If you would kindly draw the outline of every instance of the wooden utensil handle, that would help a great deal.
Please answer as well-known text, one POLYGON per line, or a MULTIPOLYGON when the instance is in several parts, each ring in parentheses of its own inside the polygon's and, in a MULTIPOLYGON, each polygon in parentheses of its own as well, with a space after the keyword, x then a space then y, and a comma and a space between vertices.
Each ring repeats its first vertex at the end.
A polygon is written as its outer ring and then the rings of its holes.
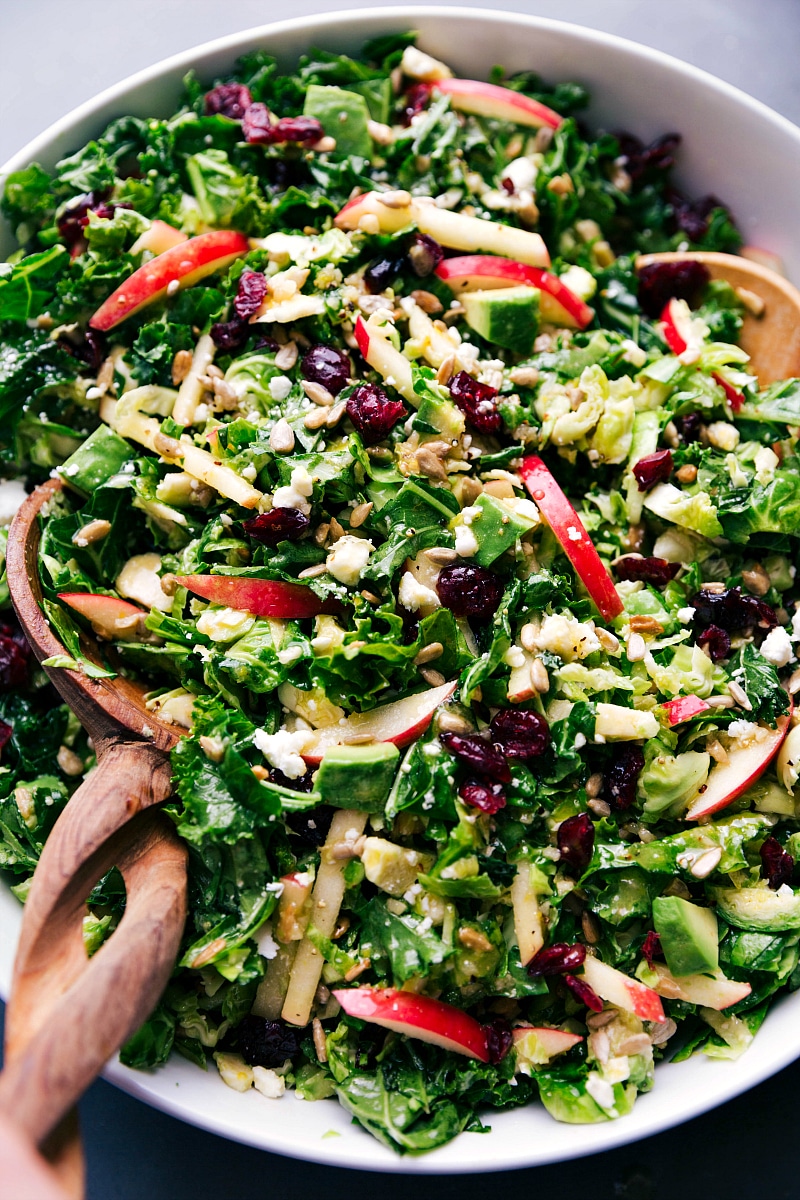
POLYGON ((170 771, 167 756, 146 743, 120 741, 100 747, 100 764, 70 800, 46 843, 26 904, 7 1018, 6 1067, 0 1079, 0 1109, 36 1141, 41 1142, 116 1051, 152 1011, 175 963, 186 912, 186 852, 168 819, 152 808, 170 795, 170 771), (93 886, 114 865, 125 879, 127 897, 124 915, 116 930, 91 959, 87 959, 82 932, 85 901, 93 886))

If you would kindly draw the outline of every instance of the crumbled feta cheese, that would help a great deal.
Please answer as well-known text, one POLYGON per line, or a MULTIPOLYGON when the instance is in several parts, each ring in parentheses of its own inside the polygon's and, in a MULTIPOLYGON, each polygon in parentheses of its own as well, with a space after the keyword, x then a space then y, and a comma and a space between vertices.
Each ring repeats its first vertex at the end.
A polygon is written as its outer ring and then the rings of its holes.
POLYGON ((560 277, 561 282, 571 291, 581 299, 587 301, 594 295, 597 287, 596 281, 589 271, 577 265, 572 264, 560 277))
POLYGON ((622 356, 623 360, 638 368, 643 367, 647 360, 647 352, 636 343, 630 339, 625 339, 622 343, 623 354, 622 356))
POLYGON ((326 560, 327 571, 344 586, 356 586, 374 547, 371 541, 348 534, 340 538, 332 547, 326 560))
POLYGON ((581 532, 577 528, 573 526, 569 526, 567 530, 568 538, 572 541, 580 541, 582 537, 581 532))
POLYGON ((251 629, 255 619, 251 614, 230 608, 210 608, 204 611, 197 620, 197 630, 215 642, 230 642, 241 637, 251 629))
POLYGON ((313 492, 313 480, 304 464, 292 469, 290 483, 277 488, 273 496, 273 508, 293 508, 308 516, 311 510, 310 498, 313 492))
POLYGON ((289 666, 301 657, 303 652, 300 646, 295 645, 277 652, 277 657, 280 663, 285 666, 289 666))
POLYGON ((758 727, 754 722, 742 719, 736 719, 729 724, 726 731, 730 737, 742 743, 748 743, 754 739, 758 731, 758 727))
POLYGON ((580 622, 573 618, 558 614, 546 616, 534 638, 535 645, 542 650, 547 650, 559 656, 565 661, 572 661, 577 658, 581 659, 600 649, 600 643, 592 625, 580 622))
POLYGON ((241 476, 251 482, 255 480, 257 475, 257 470, 254 464, 250 464, 241 470, 241 476))
POLYGON ((707 427, 708 439, 711 445, 721 450, 728 452, 734 451, 739 444, 740 436, 738 429, 728 422, 723 421, 711 422, 707 427))
POLYGON ((420 583, 412 571, 406 571, 401 578, 398 593, 399 603, 410 612, 415 612, 424 607, 435 608, 440 606, 440 599, 434 590, 420 583))
POLYGON ((273 937, 272 922, 267 922, 255 936, 255 938, 259 953, 268 960, 275 958, 280 947, 273 937))
POLYGON ((587 1075, 585 1087, 587 1092, 604 1111, 611 1112, 614 1108, 614 1094, 612 1085, 597 1072, 591 1072, 587 1075))
POLYGON ((26 499, 27 495, 23 482, 17 478, 13 480, 0 480, 0 526, 9 526, 18 510, 26 499))
POLYGON ((782 626, 777 626, 768 633, 760 648, 761 655, 769 662, 779 668, 784 667, 795 658, 790 638, 786 630, 782 626))
POLYGON ((775 470, 778 466, 780 461, 778 457, 770 447, 766 446, 761 446, 754 456, 754 463, 756 470, 756 478, 757 482, 765 486, 772 482, 774 478, 775 470))
POLYGON ((272 378, 268 384, 268 388, 271 398, 277 402, 283 402, 289 395, 292 389, 292 380, 286 376, 279 375, 272 378))
POLYGON ((466 506, 461 513, 461 519, 467 526, 471 526, 474 520, 480 516, 482 512, 481 508, 477 506, 466 506))
POLYGON ((696 613, 695 609, 690 606, 685 606, 677 610, 676 614, 677 620, 683 624, 686 624, 694 620, 696 613))
POLYGON ((298 779, 306 773, 306 765, 301 755, 311 739, 311 733, 306 730, 289 731, 282 729, 273 734, 268 734, 263 730, 255 730, 253 737, 254 743, 273 767, 281 771, 288 779, 298 779))
POLYGON ((525 653, 521 647, 513 645, 507 651, 502 659, 504 663, 512 668, 520 668, 526 665, 526 661, 525 653))
POLYGON ((118 593, 124 598, 136 601, 148 608, 153 608, 167 613, 172 607, 173 599, 164 593, 158 571, 161 565, 161 557, 153 552, 131 557, 124 565, 116 579, 115 584, 118 593))
POLYGON ((457 554, 461 557, 473 557, 477 552, 479 547, 476 537, 468 525, 461 524, 455 527, 455 549, 457 554))
POLYGON ((536 180, 537 170, 530 158, 520 157, 510 161, 503 171, 503 180, 509 179, 517 191, 524 189, 532 190, 536 180))
POLYGON ((285 1091, 285 1082, 284 1078, 271 1069, 255 1065, 252 1069, 253 1079, 253 1085, 258 1092, 269 1098, 276 1099, 282 1097, 285 1091))

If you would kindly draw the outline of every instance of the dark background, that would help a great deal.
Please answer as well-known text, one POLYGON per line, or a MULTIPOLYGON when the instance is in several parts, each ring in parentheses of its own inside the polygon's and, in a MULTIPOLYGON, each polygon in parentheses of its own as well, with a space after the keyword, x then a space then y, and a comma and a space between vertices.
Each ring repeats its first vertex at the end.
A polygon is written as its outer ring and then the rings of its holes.
MULTIPOLYGON (((379 1190, 383 1200, 399 1200, 411 1190, 434 1190, 441 1200, 476 1200, 499 1188, 508 1200, 548 1195, 570 1200, 785 1200, 800 1196, 798 1128, 800 1064, 794 1064, 773 1079, 703 1118, 632 1146, 566 1164, 497 1175, 417 1177, 363 1173, 300 1163, 228 1142, 156 1112, 102 1082, 93 1085, 82 1104, 81 1114, 88 1164, 88 1200, 198 1200, 201 1196, 226 1200, 281 1200, 318 1193, 337 1199, 379 1190)), ((0 45, 2 49, 0 163, 65 112, 121 78, 164 57, 214 37, 274 20, 361 5, 341 0, 111 0, 0 0, 0 45)), ((791 0, 510 0, 486 7, 509 8, 590 26, 656 47, 714 73, 800 123, 800 2, 791 0)), ((670 129, 669 113, 664 114, 664 130, 670 129)))

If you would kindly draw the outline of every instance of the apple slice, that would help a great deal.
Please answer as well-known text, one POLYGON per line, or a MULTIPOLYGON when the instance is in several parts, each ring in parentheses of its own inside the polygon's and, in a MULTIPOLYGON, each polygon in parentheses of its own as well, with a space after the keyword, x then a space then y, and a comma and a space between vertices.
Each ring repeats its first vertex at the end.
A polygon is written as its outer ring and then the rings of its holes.
POLYGON ((134 254, 146 250, 157 256, 174 247, 187 241, 189 236, 165 222, 160 220, 154 220, 150 228, 140 235, 131 248, 131 253, 134 254))
POLYGON ((249 251, 249 240, 239 232, 225 230, 205 233, 173 246, 140 267, 112 293, 90 320, 91 328, 106 332, 149 305, 167 297, 169 285, 177 282, 180 289, 190 286, 206 276, 223 269, 237 258, 249 251))
POLYGON ((330 746, 342 744, 358 735, 379 742, 390 742, 401 748, 419 736, 427 728, 436 709, 452 695, 456 687, 456 680, 381 706, 363 713, 353 713, 344 720, 332 725, 313 730, 313 737, 302 752, 303 758, 310 764, 319 764, 326 749, 330 746))
POLYGON ((602 999, 626 1011, 632 1012, 643 1020, 654 1021, 663 1021, 665 1017, 660 998, 654 990, 594 957, 587 955, 583 967, 582 978, 602 999))
POLYGON ((580 1042, 584 1040, 582 1036, 556 1028, 527 1026, 517 1026, 512 1030, 513 1046, 517 1060, 517 1071, 526 1067, 546 1065, 553 1058, 567 1051, 580 1042))
MULTIPOLYGON (((700 330, 700 323, 693 318, 686 302, 673 298, 666 303, 661 316, 661 329, 667 344, 673 353, 688 364, 696 361, 704 344, 704 335, 700 330)), ((711 376, 723 389, 734 412, 739 412, 744 402, 744 397, 720 372, 714 371, 711 376)))
POLYGON ((361 987, 353 989, 336 989, 333 994, 347 1014, 394 1031, 441 1047, 483 1062, 489 1062, 488 1036, 486 1028, 470 1015, 451 1005, 424 995, 392 988, 361 987))
POLYGON ((411 404, 416 408, 421 398, 414 393, 410 360, 398 351, 377 325, 367 324, 360 315, 355 323, 354 334, 360 352, 368 364, 376 370, 390 386, 394 388, 411 404))
POLYGON ((654 986, 656 992, 668 999, 675 999, 720 1011, 737 1003, 750 994, 752 989, 750 983, 702 975, 689 975, 676 978, 663 963, 655 962, 652 969, 659 977, 654 986))
POLYGON ((540 290, 540 312, 543 319, 549 323, 580 329, 587 328, 594 316, 594 311, 562 282, 559 277, 546 270, 498 256, 472 255, 442 260, 435 274, 455 292, 495 289, 527 284, 540 290))
POLYGON ((144 628, 144 618, 148 615, 143 609, 116 596, 86 593, 58 593, 58 599, 90 621, 93 631, 99 636, 108 640, 125 641, 140 641, 148 633, 144 628))
POLYGON ((685 815, 685 820, 697 820, 711 815, 726 807, 762 775, 778 751, 789 729, 793 705, 791 711, 778 719, 776 730, 759 724, 757 736, 754 740, 743 744, 735 740, 728 748, 728 762, 716 764, 711 771, 704 789, 691 805, 685 815))
POLYGON ((537 455, 523 458, 521 473, 525 485, 556 537, 604 619, 609 622, 622 613, 623 605, 610 575, 600 558, 585 528, 573 507, 549 470, 537 455))
POLYGON ((555 130, 563 124, 564 118, 536 100, 505 87, 468 79, 450 78, 435 81, 434 88, 450 97, 452 108, 461 112, 535 128, 548 127, 555 130))
POLYGON ((238 576, 205 575, 176 576, 178 584, 191 592, 212 602, 240 611, 263 617, 285 619, 301 619, 315 616, 323 612, 331 604, 320 599, 306 585, 238 576))
POLYGON ((379 192, 368 192, 355 198, 342 208, 333 221, 337 227, 346 230, 365 228, 360 224, 365 216, 371 219, 365 223, 368 233, 375 220, 381 233, 394 233, 414 223, 420 232, 431 237, 442 245, 452 249, 502 255, 533 266, 546 267, 550 265, 549 253, 541 236, 533 232, 439 208, 431 197, 408 198, 408 203, 397 204, 398 193, 390 193, 391 203, 384 203, 379 192))
POLYGON ((670 726, 680 724, 711 708, 704 700, 695 695, 683 696, 667 702, 661 706, 667 713, 670 726))
POLYGON ((526 966, 544 946, 544 920, 539 903, 538 896, 532 885, 531 876, 531 864, 525 859, 518 864, 516 874, 510 890, 515 930, 522 967, 526 966))
POLYGON ((284 944, 303 939, 310 915, 310 899, 314 882, 313 872, 308 871, 294 871, 280 879, 283 889, 279 900, 277 918, 275 925, 275 936, 277 941, 284 944))

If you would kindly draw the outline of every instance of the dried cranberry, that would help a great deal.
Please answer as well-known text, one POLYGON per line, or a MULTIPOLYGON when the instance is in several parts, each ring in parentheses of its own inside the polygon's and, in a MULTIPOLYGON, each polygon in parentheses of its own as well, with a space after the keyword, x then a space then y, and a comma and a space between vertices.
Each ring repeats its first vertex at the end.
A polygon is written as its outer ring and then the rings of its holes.
POLYGON ((557 842, 562 861, 577 875, 582 875, 591 861, 595 836, 594 826, 589 816, 584 813, 567 819, 559 827, 557 834, 557 842))
POLYGON ((57 228, 70 253, 73 258, 84 251, 86 247, 84 232, 89 220, 89 213, 104 207, 108 215, 112 214, 114 206, 105 206, 104 201, 107 191, 85 193, 71 200, 57 219, 57 228))
POLYGON ((461 735, 449 732, 440 734, 440 741, 456 758, 482 778, 501 783, 508 783, 511 778, 510 768, 501 750, 490 741, 475 735, 461 735))
POLYGON ((724 630, 715 625, 709 625, 697 638, 697 644, 706 648, 712 662, 718 662, 728 657, 731 650, 731 640, 729 634, 724 630))
POLYGON ((267 291, 267 278, 263 273, 245 270, 240 277, 236 296, 234 300, 234 308, 237 315, 241 320, 247 320, 255 314, 261 306, 267 291))
POLYGON ((577 1000, 593 1011, 597 1012, 601 1012, 603 1008, 603 1002, 593 989, 583 980, 576 977, 570 974, 565 974, 562 979, 577 1000))
POLYGON ((466 804, 487 814, 492 815, 506 806, 506 798, 501 786, 497 784, 489 784, 472 779, 461 785, 458 795, 466 804))
POLYGON ((655 959, 663 959, 663 954, 660 935, 651 929, 647 934, 642 946, 642 954, 651 970, 655 959))
POLYGON ((514 195, 515 187, 513 180, 508 177, 503 177, 500 182, 507 194, 514 195))
POLYGON ((672 297, 686 300, 691 307, 696 307, 699 302, 703 291, 710 278, 710 273, 705 264, 695 260, 684 260, 671 262, 653 263, 641 268, 638 274, 638 298, 643 311, 652 318, 659 318, 666 304, 672 297))
POLYGON ((2 720, 0 720, 0 753, 13 735, 13 727, 2 720))
POLYGON ((281 1020, 269 1020, 249 1014, 245 1017, 236 1030, 238 1046, 245 1060, 249 1065, 270 1068, 282 1066, 287 1059, 292 1059, 297 1053, 299 1045, 297 1031, 288 1026, 281 1020))
POLYGON ((697 442, 700 438, 700 434, 703 423, 703 418, 700 412, 695 411, 687 414, 681 418, 678 418, 676 422, 679 428, 682 441, 686 444, 691 444, 697 442))
POLYGON ((210 336, 219 350, 226 351, 237 349, 245 343, 249 333, 249 327, 247 322, 237 316, 227 322, 219 322, 212 325, 210 331, 210 336))
POLYGON ((532 976, 552 976, 576 970, 582 965, 586 957, 586 948, 581 944, 556 943, 540 950, 529 963, 527 967, 528 974, 532 976))
POLYGON ((12 690, 23 686, 27 679, 27 669, 29 650, 27 643, 21 635, 15 637, 12 630, 4 624, 0 629, 0 691, 12 690))
POLYGON ((401 268, 402 260, 396 257, 385 256, 372 261, 365 270, 363 278, 366 286, 370 293, 374 294, 383 292, 392 282, 401 268))
POLYGON ((407 252, 407 256, 412 270, 420 278, 426 277, 433 273, 444 257, 444 252, 440 244, 428 235, 417 233, 407 252))
POLYGON ((753 595, 743 594, 740 588, 736 587, 722 592, 699 591, 688 603, 695 609, 695 626, 701 630, 714 625, 728 632, 733 632, 752 626, 757 626, 763 629, 771 629, 777 625, 777 618, 774 609, 753 595))
POLYGON ((673 465, 672 453, 668 448, 646 456, 640 459, 633 465, 632 472, 637 483, 639 491, 644 492, 653 487, 658 483, 667 481, 672 473, 673 465))
POLYGON ((392 429, 406 414, 405 406, 401 401, 391 400, 382 388, 373 384, 360 384, 349 396, 346 403, 347 414, 366 445, 373 445, 387 437, 392 429))
POLYGON ((509 1023, 501 1018, 494 1018, 485 1025, 487 1040, 487 1048, 489 1056, 489 1061, 493 1064, 497 1064, 503 1059, 510 1049, 513 1041, 512 1031, 509 1023))
POLYGON ((621 745, 615 749, 615 757, 604 773, 604 793, 615 808, 622 810, 629 808, 636 798, 637 781, 644 766, 644 752, 640 746, 630 743, 621 745))
POLYGON ((551 740, 549 726, 545 718, 533 710, 510 709, 499 711, 491 721, 491 730, 494 741, 500 746, 506 756, 513 758, 526 759, 541 755, 549 745, 551 740))
POLYGON ((682 139, 679 133, 669 133, 661 136, 646 146, 637 136, 623 132, 617 134, 621 156, 624 160, 625 169, 633 181, 637 182, 650 172, 670 170, 675 162, 675 153, 682 139))
POLYGON ((243 115, 242 126, 243 136, 249 144, 272 144, 275 140, 273 133, 273 126, 269 110, 264 103, 252 103, 243 115))
POLYGON ((436 591, 443 605, 451 610, 457 616, 473 619, 487 620, 492 617, 499 607, 504 591, 503 584, 500 578, 488 569, 472 564, 445 566, 439 573, 436 584, 436 591))
POLYGON ((675 190, 669 189, 666 196, 668 203, 672 206, 674 228, 686 234, 693 241, 698 242, 702 240, 708 231, 708 218, 715 209, 727 207, 715 196, 710 194, 691 201, 675 190))
POLYGON ((240 122, 252 104, 252 97, 248 88, 244 85, 233 83, 220 85, 211 90, 205 95, 204 108, 206 115, 221 115, 240 122))
POLYGON ((499 432, 502 427, 502 418, 497 408, 496 399, 498 394, 497 389, 479 382, 462 369, 449 383, 451 398, 464 413, 468 420, 479 432, 492 434, 499 432))
POLYGON ((319 383, 336 396, 348 382, 351 374, 351 364, 347 354, 331 346, 320 344, 311 347, 301 361, 301 373, 304 379, 319 383))
POLYGON ((628 555, 617 561, 614 566, 618 579, 628 581, 643 581, 658 587, 663 587, 675 576, 680 568, 680 564, 654 557, 641 557, 634 555, 628 555))
POLYGON ((768 880, 769 889, 776 891, 784 884, 790 883, 794 868, 794 858, 785 850, 774 836, 770 835, 762 844, 760 849, 761 865, 761 876, 768 880))
MULTIPOLYGON (((303 812, 287 813, 284 818, 290 831, 311 846, 320 847, 325 843, 335 811, 332 806, 321 806, 303 812)), ((287 781, 280 771, 271 770, 270 774, 271 778, 292 789, 301 791, 313 788, 312 773, 308 772, 297 779, 287 781)))
POLYGON ((267 546, 275 547, 284 540, 295 541, 310 528, 310 519, 297 509, 288 507, 278 507, 243 522, 243 528, 248 537, 267 546))
POLYGON ((316 118, 304 116, 280 118, 274 128, 274 141, 278 143, 290 142, 306 145, 313 145, 323 137, 324 133, 322 125, 316 118))
POLYGON ((415 115, 424 110, 430 100, 431 88, 429 84, 418 83, 411 86, 405 94, 401 120, 402 124, 408 126, 415 115))

